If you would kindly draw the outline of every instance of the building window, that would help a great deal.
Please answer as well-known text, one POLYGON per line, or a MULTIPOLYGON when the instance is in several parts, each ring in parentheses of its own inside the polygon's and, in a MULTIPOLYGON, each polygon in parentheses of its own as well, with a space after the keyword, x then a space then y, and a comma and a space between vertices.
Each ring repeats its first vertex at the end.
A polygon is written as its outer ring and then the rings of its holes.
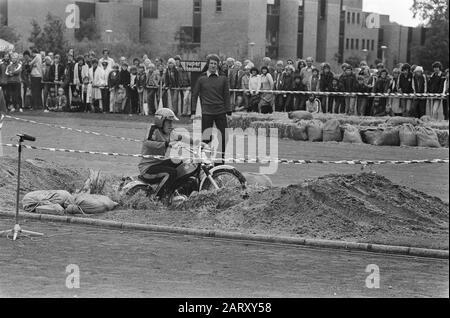
POLYGON ((374 49, 374 45, 375 41, 373 39, 371 42, 371 48, 372 52, 374 49))
POLYGON ((354 48, 354 39, 351 39, 351 50, 355 49, 354 48))
POLYGON ((355 42, 356 50, 359 50, 359 39, 357 39, 355 40, 356 44, 355 42))
POLYGON ((353 12, 352 15, 352 24, 355 24, 355 12, 353 12))
POLYGON ((193 27, 193 43, 201 43, 201 28, 199 27, 193 27))
POLYGON ((201 0, 194 0, 193 4, 194 2, 193 7, 194 13, 200 13, 201 11, 201 0))
POLYGON ((218 13, 222 12, 222 1, 220 0, 216 0, 216 13, 218 13))
POLYGON ((346 48, 348 51, 349 47, 349 43, 350 41, 348 37, 346 40, 346 48))
POLYGON ((362 39, 362 48, 364 51, 365 47, 365 39, 362 39))
POLYGON ((359 26, 360 22, 360 13, 357 13, 357 23, 359 26))
POLYGON ((148 18, 157 19, 158 17, 158 0, 143 0, 143 16, 144 18, 148 18))
POLYGON ((347 12, 347 23, 350 24, 351 20, 351 13, 349 12, 347 12))
POLYGON ((326 9, 327 7, 326 0, 320 0, 320 19, 325 19, 326 17, 326 9))

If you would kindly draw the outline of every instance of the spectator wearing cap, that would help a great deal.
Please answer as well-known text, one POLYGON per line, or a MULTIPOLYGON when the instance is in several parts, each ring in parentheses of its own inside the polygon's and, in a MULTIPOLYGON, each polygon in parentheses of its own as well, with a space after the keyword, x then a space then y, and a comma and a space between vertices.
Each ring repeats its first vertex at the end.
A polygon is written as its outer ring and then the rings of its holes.
POLYGON ((178 96, 179 90, 177 90, 180 86, 180 80, 178 71, 176 67, 176 63, 175 59, 171 58, 168 61, 167 68, 165 72, 164 79, 164 86, 165 92, 164 90, 163 97, 164 107, 169 108, 177 115, 182 112, 179 109, 178 100, 178 96), (171 102, 169 105, 169 95, 170 94, 171 102))
POLYGON ((300 75, 302 79, 302 82, 304 86, 308 87, 310 81, 312 76, 312 70, 314 69, 313 62, 314 64, 314 60, 312 57, 308 57, 306 60, 306 67, 302 68, 301 72, 300 70, 300 75))
MULTIPOLYGON (((424 73, 423 67, 417 65, 414 70, 413 75, 412 85, 414 94, 420 94, 427 93, 427 79, 424 73)), ((426 99, 418 98, 413 99, 413 105, 411 115, 417 118, 421 118, 422 116, 426 115, 426 99)))
MULTIPOLYGON (((357 80, 355 74, 353 73, 353 69, 351 65, 347 64, 345 68, 344 74, 342 74, 340 78, 340 82, 342 86, 343 92, 352 93, 350 92, 355 92, 357 84, 357 80)), ((356 98, 352 96, 347 96, 344 98, 345 102, 345 113, 348 115, 353 115, 355 114, 355 110, 356 98)))
POLYGON ((99 60, 100 65, 104 65, 103 64, 105 61, 107 63, 107 67, 108 73, 111 71, 115 63, 113 59, 109 56, 109 51, 106 47, 102 52, 102 56, 99 60))
POLYGON ((273 93, 265 92, 263 91, 269 91, 273 89, 273 84, 274 84, 272 76, 269 71, 269 69, 267 66, 263 66, 261 69, 260 81, 261 85, 260 85, 262 92, 260 97, 259 106, 258 108, 260 113, 266 114, 269 113, 273 113, 273 93))
MULTIPOLYGON (((219 140, 219 149, 222 153, 222 159, 225 155, 226 145, 226 128, 228 127, 226 115, 231 115, 232 111, 230 103, 230 90, 228 78, 219 74, 219 70, 218 70, 220 59, 217 55, 209 55, 207 59, 207 64, 202 74, 196 84, 192 95, 194 108, 197 104, 199 96, 201 100, 202 116, 202 126, 203 140, 206 142, 210 142, 212 137, 210 129, 215 125, 222 137, 219 140)), ((195 110, 193 108, 193 114, 195 114, 195 110)))
MULTIPOLYGON (((398 88, 398 92, 402 94, 413 94, 412 79, 411 66, 406 63, 401 66, 401 73, 399 79, 398 88)), ((403 116, 407 117, 411 116, 412 100, 411 98, 401 98, 400 101, 400 106, 402 110, 403 116)))
MULTIPOLYGON (((428 89, 429 93, 437 94, 441 94, 443 92, 445 80, 445 75, 442 71, 442 66, 441 62, 434 62, 432 66, 433 70, 433 74, 430 77, 428 83, 428 89)), ((435 119, 442 119, 443 117, 442 103, 442 99, 430 99, 429 103, 427 115, 428 115, 435 119)))
MULTIPOLYGON (((324 63, 322 67, 322 71, 320 75, 320 79, 319 90, 323 92, 329 92, 331 91, 332 83, 334 76, 335 75, 331 72, 331 68, 329 63, 324 63)), ((325 113, 332 113, 332 103, 330 106, 329 97, 325 96, 321 98, 322 112, 325 113)))

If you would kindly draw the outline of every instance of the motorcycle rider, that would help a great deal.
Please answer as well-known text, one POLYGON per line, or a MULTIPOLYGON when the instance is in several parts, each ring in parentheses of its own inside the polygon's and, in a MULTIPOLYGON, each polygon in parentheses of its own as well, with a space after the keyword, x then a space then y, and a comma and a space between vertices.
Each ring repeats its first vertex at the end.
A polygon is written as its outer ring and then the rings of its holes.
MULTIPOLYGON (((169 148, 173 143, 181 140, 181 136, 174 133, 173 122, 179 120, 175 115, 173 111, 167 108, 163 108, 156 111, 154 124, 151 126, 145 141, 144 140, 141 155, 158 156, 165 156, 169 148)), ((178 165, 173 162, 170 158, 166 159, 151 158, 143 158, 138 166, 140 171, 141 177, 147 181, 162 179, 156 191, 156 197, 162 198, 169 191, 177 176, 176 168, 178 165)))
MULTIPOLYGON (((163 156, 168 159, 152 158, 143 158, 138 166, 140 173, 140 178, 149 181, 162 179, 154 195, 161 199, 171 192, 171 187, 177 178, 177 168, 181 162, 175 163, 170 157, 171 146, 181 141, 192 145, 196 144, 191 138, 179 134, 174 131, 173 122, 179 120, 171 109, 167 108, 161 108, 155 112, 155 120, 149 131, 145 140, 144 140, 141 154, 151 156, 163 156)), ((204 149, 207 145, 201 142, 199 142, 204 149)))

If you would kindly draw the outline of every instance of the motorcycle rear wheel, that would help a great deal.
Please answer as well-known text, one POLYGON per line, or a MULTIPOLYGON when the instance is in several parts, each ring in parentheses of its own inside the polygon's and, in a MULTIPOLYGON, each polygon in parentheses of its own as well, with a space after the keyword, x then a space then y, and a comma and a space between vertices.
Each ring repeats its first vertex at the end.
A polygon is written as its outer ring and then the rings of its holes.
MULTIPOLYGON (((212 177, 219 187, 220 188, 239 188, 246 189, 246 178, 242 174, 242 173, 235 169, 230 170, 218 170, 213 173, 212 177)), ((215 186, 209 181, 208 177, 204 182, 200 190, 201 191, 209 191, 216 190, 215 186)))

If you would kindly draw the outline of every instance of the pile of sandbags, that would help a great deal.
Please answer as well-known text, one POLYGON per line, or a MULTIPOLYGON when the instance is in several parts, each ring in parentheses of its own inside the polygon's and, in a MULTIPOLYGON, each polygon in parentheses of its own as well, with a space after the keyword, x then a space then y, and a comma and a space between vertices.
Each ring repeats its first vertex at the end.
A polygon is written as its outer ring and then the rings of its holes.
POLYGON ((23 209, 27 212, 32 212, 44 214, 54 214, 58 215, 71 214, 93 214, 102 213, 113 210, 118 204, 110 199, 109 197, 101 195, 95 195, 83 193, 72 195, 69 192, 61 190, 41 190, 27 193, 22 200, 23 209))
POLYGON ((411 124, 407 123, 400 126, 399 129, 400 146, 415 147, 417 146, 417 138, 416 131, 415 127, 411 124))
POLYGON ((295 112, 291 112, 288 114, 288 118, 294 120, 312 120, 313 118, 313 114, 307 111, 293 111, 295 112))
POLYGON ((400 144, 399 129, 396 127, 391 127, 382 127, 367 129, 363 131, 364 139, 366 143, 377 146, 399 146, 400 144))
POLYGON ((342 130, 341 132, 340 122, 336 119, 329 119, 323 126, 323 141, 326 142, 334 141, 335 142, 341 142, 343 139, 342 130))
POLYGON ((428 127, 420 126, 421 127, 416 127, 417 145, 420 147, 441 148, 437 134, 433 129, 428 127))
POLYGON ((348 143, 353 143, 362 144, 363 142, 359 128, 349 124, 348 124, 344 126, 343 142, 348 143))
POLYGON ((323 141, 323 123, 319 120, 312 120, 308 122, 307 128, 308 140, 311 142, 319 142, 323 141))

